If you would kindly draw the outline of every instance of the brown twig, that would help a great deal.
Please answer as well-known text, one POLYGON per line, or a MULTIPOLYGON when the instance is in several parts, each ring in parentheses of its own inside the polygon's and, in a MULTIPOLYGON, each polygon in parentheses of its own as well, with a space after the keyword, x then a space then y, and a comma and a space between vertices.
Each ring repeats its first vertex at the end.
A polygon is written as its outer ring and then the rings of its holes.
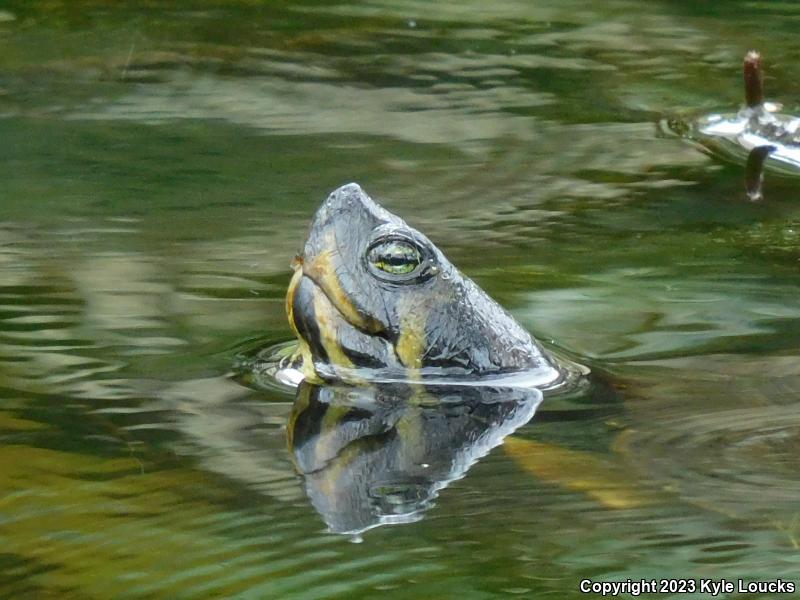
POLYGON ((763 93, 763 75, 761 57, 758 52, 751 50, 745 55, 743 63, 743 69, 746 105, 750 108, 760 106, 764 100, 763 93))

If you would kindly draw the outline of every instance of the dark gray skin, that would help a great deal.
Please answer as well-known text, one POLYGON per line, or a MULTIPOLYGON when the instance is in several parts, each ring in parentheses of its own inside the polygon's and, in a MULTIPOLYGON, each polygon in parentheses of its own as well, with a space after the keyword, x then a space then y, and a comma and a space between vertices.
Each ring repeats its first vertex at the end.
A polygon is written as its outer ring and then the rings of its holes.
POLYGON ((500 374, 535 369, 557 369, 530 334, 471 280, 460 273, 428 238, 371 200, 358 185, 353 183, 335 190, 317 211, 301 256, 295 262, 296 271, 287 296, 287 309, 290 321, 301 342, 302 368, 308 379, 327 380, 341 378, 342 371, 356 367, 369 367, 403 375, 467 374, 472 375, 500 374), (398 274, 381 271, 388 262, 374 259, 376 253, 382 257, 387 244, 396 249, 398 242, 403 249, 414 248, 420 261, 410 273, 398 274))

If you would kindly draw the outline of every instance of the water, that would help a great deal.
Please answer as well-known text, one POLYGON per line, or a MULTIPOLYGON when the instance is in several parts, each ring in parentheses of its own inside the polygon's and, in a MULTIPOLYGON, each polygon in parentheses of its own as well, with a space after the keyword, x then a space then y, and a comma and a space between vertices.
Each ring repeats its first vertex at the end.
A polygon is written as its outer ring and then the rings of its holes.
POLYGON ((0 595, 11 597, 138 598, 412 598, 577 597, 580 579, 664 578, 794 579, 800 565, 800 439, 799 178, 767 172, 763 203, 746 200, 742 162, 718 160, 658 128, 663 119, 735 110, 741 98, 740 59, 751 46, 764 52, 768 95, 796 115, 799 8, 792 3, 575 1, 431 3, 401 1, 257 3, 243 1, 118 5, 95 2, 7 1, 0 8, 0 436, 0 595), (353 180, 421 231, 544 342, 593 369, 595 378, 583 393, 544 397, 533 419, 441 487, 416 521, 370 529, 357 537, 330 533, 294 467, 286 436, 294 395, 235 373, 238 356, 292 337, 282 308, 292 260, 314 210, 331 189, 353 180))

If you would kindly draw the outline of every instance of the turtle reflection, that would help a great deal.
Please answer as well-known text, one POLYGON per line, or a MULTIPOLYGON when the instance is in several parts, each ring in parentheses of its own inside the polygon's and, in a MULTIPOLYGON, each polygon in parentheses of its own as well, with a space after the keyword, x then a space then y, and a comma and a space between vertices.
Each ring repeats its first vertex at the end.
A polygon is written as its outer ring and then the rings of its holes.
POLYGON ((355 534, 380 525, 414 522, 422 518, 442 488, 465 475, 470 466, 502 442, 505 437, 530 420, 543 396, 538 389, 512 389, 476 386, 432 386, 397 384, 384 384, 367 387, 337 386, 318 386, 303 382, 299 388, 288 428, 289 447, 297 469, 304 479, 307 495, 332 532, 355 534))

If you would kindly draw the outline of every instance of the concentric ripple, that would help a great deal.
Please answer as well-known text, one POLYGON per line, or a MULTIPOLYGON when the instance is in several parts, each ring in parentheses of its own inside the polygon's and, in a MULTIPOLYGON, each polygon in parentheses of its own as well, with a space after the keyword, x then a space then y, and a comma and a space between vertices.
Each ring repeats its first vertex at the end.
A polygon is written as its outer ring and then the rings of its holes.
MULTIPOLYGON (((387 369, 365 368, 343 369, 339 367, 336 372, 344 373, 353 381, 362 381, 372 384, 410 383, 443 386, 486 386, 510 388, 534 388, 546 391, 571 392, 582 386, 581 378, 589 373, 589 368, 568 359, 560 354, 555 354, 551 351, 549 356, 556 366, 545 365, 534 369, 498 375, 476 377, 466 374, 453 373, 438 369, 421 369, 422 378, 411 380, 404 374, 387 369)), ((296 342, 290 341, 270 345, 249 353, 242 353, 238 358, 237 369, 243 382, 265 389, 292 389, 298 386, 305 376, 291 361, 297 346, 296 342)))

